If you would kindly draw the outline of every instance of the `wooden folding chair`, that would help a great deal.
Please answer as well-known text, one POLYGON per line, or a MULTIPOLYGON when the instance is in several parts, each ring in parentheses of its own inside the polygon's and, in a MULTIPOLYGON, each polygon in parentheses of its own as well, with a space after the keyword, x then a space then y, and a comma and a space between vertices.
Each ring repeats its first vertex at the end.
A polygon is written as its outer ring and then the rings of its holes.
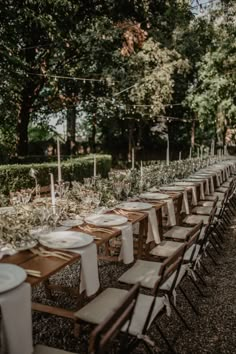
MULTIPOLYGON (((159 314, 163 312, 166 306, 166 296, 158 296, 159 286, 175 273, 173 279, 173 283, 178 275, 182 260, 182 256, 172 260, 170 265, 167 261, 160 269, 159 275, 153 289, 153 294, 151 295, 139 294, 137 300, 131 322, 123 326, 121 330, 125 333, 128 333, 130 340, 126 348, 125 353, 133 351, 135 347, 141 343, 145 346, 147 352, 152 353, 152 348, 155 344, 148 336, 148 331, 150 326, 154 322, 160 333, 171 351, 174 352, 173 349, 157 323, 156 319, 159 314)), ((106 319, 109 314, 115 310, 120 302, 124 300, 128 292, 127 290, 112 288, 108 288, 81 309, 74 314, 78 323, 89 323, 94 325, 102 323, 106 319)))
POLYGON ((137 283, 129 291, 124 299, 116 309, 100 324, 92 331, 90 338, 89 344, 89 348, 88 352, 91 354, 103 354, 112 352, 112 345, 114 340, 120 333, 123 326, 128 323, 126 326, 126 331, 123 333, 117 353, 126 353, 128 342, 127 340, 129 328, 132 318, 138 295, 139 291, 139 283, 137 283))

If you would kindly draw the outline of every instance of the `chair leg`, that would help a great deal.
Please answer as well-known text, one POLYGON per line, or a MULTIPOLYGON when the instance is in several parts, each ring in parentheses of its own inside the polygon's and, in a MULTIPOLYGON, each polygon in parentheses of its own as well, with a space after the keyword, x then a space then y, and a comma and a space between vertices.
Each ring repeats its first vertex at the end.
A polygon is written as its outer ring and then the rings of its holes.
POLYGON ((176 354, 175 350, 173 348, 169 342, 161 329, 157 323, 155 323, 155 325, 161 336, 165 342, 171 352, 171 353, 176 354))
POLYGON ((153 351, 145 340, 142 340, 143 343, 146 349, 146 353, 148 353, 153 354, 154 352, 153 351))
POLYGON ((206 287, 209 286, 207 284, 201 275, 195 270, 195 273, 200 280, 202 284, 206 287))
POLYGON ((219 265, 215 260, 211 253, 210 253, 208 249, 205 250, 207 254, 215 265, 218 266, 219 265))
POLYGON ((210 273, 206 267, 203 263, 202 261, 201 266, 204 272, 208 275, 210 275, 210 273))
POLYGON ((195 287, 198 291, 202 297, 207 297, 207 295, 205 295, 197 284, 191 276, 189 276, 189 278, 195 287))
POLYGON ((174 310, 185 326, 190 332, 191 330, 191 328, 190 328, 185 320, 174 304, 172 300, 170 298, 170 303, 172 306, 174 310))
POLYGON ((199 313, 195 306, 193 304, 190 300, 188 296, 186 294, 182 287, 179 285, 179 288, 181 292, 191 307, 197 316, 198 314, 199 316, 199 313))

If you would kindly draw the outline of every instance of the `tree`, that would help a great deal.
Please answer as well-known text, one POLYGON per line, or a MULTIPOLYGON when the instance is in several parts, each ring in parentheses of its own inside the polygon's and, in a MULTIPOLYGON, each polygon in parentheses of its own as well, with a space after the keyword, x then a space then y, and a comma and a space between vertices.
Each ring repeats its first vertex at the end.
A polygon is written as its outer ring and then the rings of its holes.
POLYGON ((235 57, 236 51, 235 47, 236 33, 235 21, 236 9, 236 5, 231 5, 226 9, 225 7, 219 11, 213 13, 210 19, 213 23, 214 27, 214 36, 209 51, 202 57, 197 66, 197 77, 194 83, 190 88, 187 100, 193 111, 197 114, 200 124, 200 129, 202 137, 208 140, 216 136, 219 143, 225 144, 225 139, 227 127, 235 125, 236 110, 235 89, 236 82, 235 67, 235 57))

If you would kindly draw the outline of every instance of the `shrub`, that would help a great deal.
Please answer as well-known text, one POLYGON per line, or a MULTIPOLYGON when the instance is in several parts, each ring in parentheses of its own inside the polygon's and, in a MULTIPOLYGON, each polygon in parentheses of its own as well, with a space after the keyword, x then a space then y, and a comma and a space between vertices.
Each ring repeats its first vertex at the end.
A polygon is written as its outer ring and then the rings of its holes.
MULTIPOLYGON (((38 183, 42 186, 46 186, 50 184, 50 178, 49 173, 53 173, 55 182, 57 181, 57 165, 56 161, 51 163, 24 165, 17 164, 13 165, 4 165, 0 166, 0 193, 9 194, 10 191, 15 191, 26 188, 31 188, 35 186, 35 181, 29 174, 30 169, 32 168, 38 171, 37 177, 38 183)), ((82 181, 86 177, 91 177, 93 174, 93 163, 94 165, 93 155, 87 155, 89 156, 78 158, 73 158, 67 161, 61 163, 62 173, 62 177, 64 181, 82 181)), ((103 178, 106 177, 111 167, 111 157, 108 155, 96 155, 97 167, 97 174, 101 174, 103 178)))

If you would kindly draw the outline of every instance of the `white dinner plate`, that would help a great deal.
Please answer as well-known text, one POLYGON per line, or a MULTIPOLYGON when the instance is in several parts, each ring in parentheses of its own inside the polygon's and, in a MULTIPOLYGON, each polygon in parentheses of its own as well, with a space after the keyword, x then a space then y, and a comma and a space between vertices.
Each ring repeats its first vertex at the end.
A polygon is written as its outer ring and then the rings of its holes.
POLYGON ((4 264, 0 264, 0 293, 2 293, 10 290, 18 286, 24 282, 27 276, 27 275, 24 269, 18 266, 12 264, 8 264, 6 263, 4 264))
POLYGON ((125 202, 118 205, 117 204, 117 208, 118 208, 129 211, 135 211, 148 210, 152 208, 152 205, 148 203, 138 202, 125 202))
POLYGON ((184 191, 185 189, 184 187, 174 186, 168 186, 164 187, 160 187, 160 190, 165 191, 184 191))
POLYGON ((83 220, 81 219, 66 219, 68 220, 64 220, 60 221, 60 223, 62 226, 71 227, 78 226, 83 224, 83 220))
POLYGON ((168 199, 169 197, 168 195, 159 193, 155 193, 147 192, 148 193, 144 193, 140 194, 140 197, 145 199, 156 200, 161 200, 168 199))
POLYGON ((123 216, 111 214, 97 214, 95 215, 91 215, 85 218, 85 222, 89 224, 94 225, 100 227, 116 226, 121 225, 127 222, 128 220, 129 219, 123 216))
POLYGON ((72 231, 62 231, 58 232, 51 232, 50 234, 41 236, 39 239, 40 244, 47 247, 57 249, 78 248, 86 246, 93 242, 93 240, 94 240, 92 236, 82 232, 72 231))

